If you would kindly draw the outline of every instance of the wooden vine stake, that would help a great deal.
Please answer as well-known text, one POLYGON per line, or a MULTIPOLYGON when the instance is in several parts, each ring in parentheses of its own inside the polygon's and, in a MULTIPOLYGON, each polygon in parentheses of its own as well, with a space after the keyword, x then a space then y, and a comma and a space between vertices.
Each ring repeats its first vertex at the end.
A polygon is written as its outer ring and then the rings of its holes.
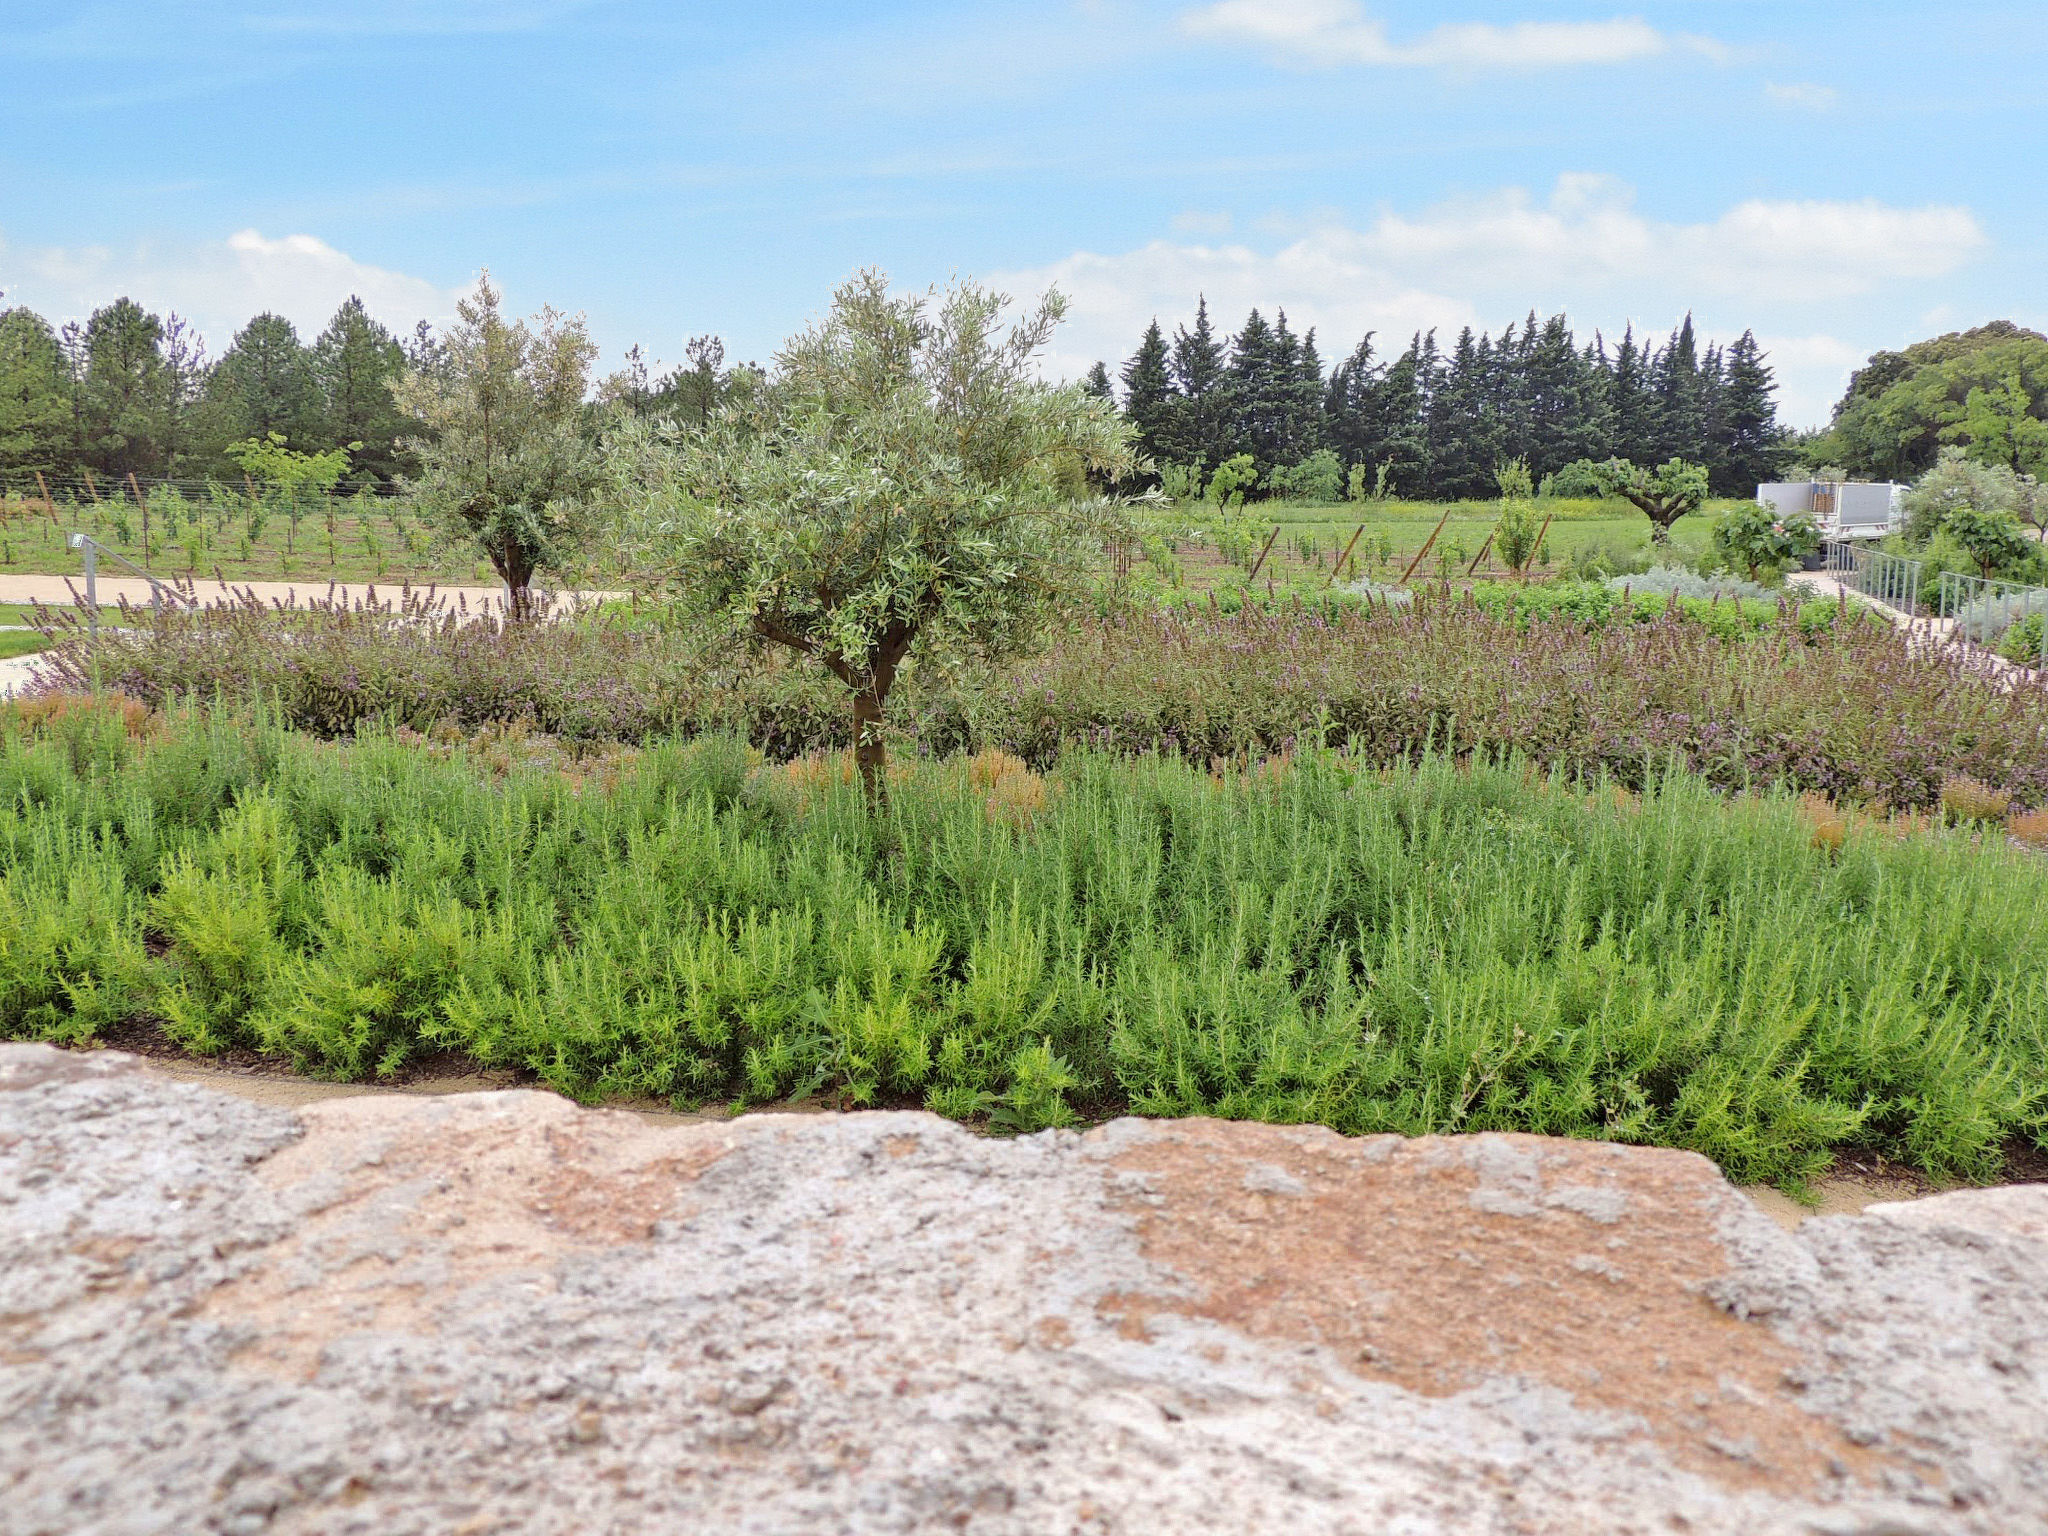
POLYGON ((1516 574, 1525 578, 1529 565, 1542 550, 1544 539, 1555 515, 1547 515, 1539 530, 1538 538, 1532 543, 1529 553, 1516 574))
POLYGON ((1433 546, 1448 520, 1451 512, 1447 509, 1428 538, 1403 573, 1398 584, 1404 586, 1433 546))
POLYGON ((1365 525, 1360 524, 1351 538, 1333 569, 1328 585, 1334 586, 1342 572, 1345 562, 1349 559, 1356 544, 1362 535, 1365 525))
POLYGON ((1247 581, 1255 580, 1268 554, 1280 532, 1280 525, 1275 524, 1258 557, 1255 561, 1248 574, 1247 581))
POLYGON ((1465 575, 1468 579, 1473 576, 1481 562, 1490 550, 1495 538, 1497 528, 1491 529, 1481 549, 1466 569, 1465 575))

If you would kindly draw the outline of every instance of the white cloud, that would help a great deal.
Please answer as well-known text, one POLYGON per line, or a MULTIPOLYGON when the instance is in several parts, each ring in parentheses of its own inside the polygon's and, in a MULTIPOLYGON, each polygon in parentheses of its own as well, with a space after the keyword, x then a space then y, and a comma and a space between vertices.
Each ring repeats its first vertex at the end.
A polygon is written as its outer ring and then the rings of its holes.
POLYGON ((426 280, 358 261, 314 236, 299 233, 274 239, 248 228, 219 241, 177 245, 144 244, 120 250, 105 246, 10 248, 0 242, 0 282, 11 303, 25 303, 56 322, 85 318, 92 310, 125 294, 159 314, 174 310, 199 327, 215 356, 225 350, 234 332, 257 312, 282 313, 309 340, 350 294, 360 297, 371 314, 395 330, 408 331, 419 318, 439 320, 453 313, 454 294, 426 280))
POLYGON ((1630 63, 1682 49, 1718 56, 1724 51, 1710 40, 1665 34, 1639 18, 1625 17, 1589 22, 1447 23, 1408 42, 1395 42, 1382 22, 1370 18, 1356 0, 1220 0, 1181 14, 1182 27, 1197 37, 1257 45, 1294 62, 1325 67, 1344 65, 1516 70, 1630 63))
POLYGON ((1811 82, 1794 82, 1788 83, 1766 82, 1764 92, 1768 99, 1779 104, 1818 112, 1832 109, 1839 99, 1839 93, 1835 87, 1811 82))
MULTIPOLYGON (((1119 255, 1078 252, 1042 268, 1003 275, 1002 286, 1019 295, 1057 284, 1073 303, 1049 370, 1075 377, 1097 358, 1122 359, 1150 318, 1185 319, 1203 292, 1220 327, 1235 328, 1250 307, 1284 307, 1296 328, 1318 327, 1326 362, 1368 330, 1379 331, 1382 351, 1431 326, 1451 336, 1463 325, 1500 327, 1529 310, 1570 312, 1582 328, 1618 328, 1625 319, 1660 331, 1691 308, 1709 330, 1778 327, 1791 334, 1815 305, 1945 276, 1983 248, 1986 236, 1969 210, 1951 206, 1899 208, 1872 201, 1746 201, 1703 223, 1653 219, 1636 207, 1630 188, 1605 177, 1569 174, 1541 201, 1519 188, 1408 213, 1386 211, 1361 229, 1329 221, 1274 249, 1161 240, 1119 255)), ((1818 351, 1821 337, 1786 344, 1784 400, 1791 420, 1821 419, 1854 357, 1818 351)))

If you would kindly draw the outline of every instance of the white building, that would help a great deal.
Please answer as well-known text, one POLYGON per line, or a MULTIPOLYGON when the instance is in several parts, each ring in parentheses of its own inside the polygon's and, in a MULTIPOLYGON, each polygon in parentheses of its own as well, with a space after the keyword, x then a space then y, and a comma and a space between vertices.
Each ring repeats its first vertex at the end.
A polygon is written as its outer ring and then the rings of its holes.
POLYGON ((1756 501, 1782 514, 1808 512, 1821 524, 1824 536, 1831 539, 1875 539, 1889 534, 1898 518, 1904 487, 1896 483, 1810 481, 1763 484, 1757 490, 1756 501))

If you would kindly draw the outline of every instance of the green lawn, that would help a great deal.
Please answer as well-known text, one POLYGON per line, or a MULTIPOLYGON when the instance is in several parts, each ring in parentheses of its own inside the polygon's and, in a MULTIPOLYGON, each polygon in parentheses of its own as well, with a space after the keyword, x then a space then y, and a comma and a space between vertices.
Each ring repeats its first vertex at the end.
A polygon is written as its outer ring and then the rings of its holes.
POLYGON ((39 632, 0 629, 0 660, 32 654, 45 648, 47 641, 39 632))
MULTIPOLYGON (((78 575, 83 571, 81 555, 67 546, 68 533, 83 530, 159 577, 211 578, 216 570, 229 581, 409 581, 463 584, 494 582, 489 567, 467 551, 445 547, 389 498, 341 498, 307 505, 294 520, 286 507, 255 507, 243 496, 151 502, 148 549, 145 553, 141 512, 132 499, 56 503, 55 518, 37 501, 0 497, 0 573, 78 575)), ((112 576, 129 574, 108 562, 112 576)))
MULTIPOLYGON (((1416 573, 1417 579, 1462 571, 1480 554, 1499 517, 1497 502, 1424 503, 1393 501, 1315 505, 1287 502, 1255 503, 1233 519, 1250 545, 1249 557, 1235 560, 1227 532, 1232 522, 1207 504, 1188 504, 1161 515, 1159 522, 1169 528, 1181 584, 1200 590, 1245 569, 1277 526, 1279 533, 1259 570, 1261 582, 1270 577, 1278 583, 1324 580, 1355 533, 1363 529, 1352 558, 1360 574, 1383 580, 1397 579, 1435 532, 1437 540, 1416 573)), ((1622 555, 1648 553, 1651 529, 1647 518, 1624 502, 1576 501, 1538 502, 1538 517, 1552 517, 1538 569, 1558 570, 1589 547, 1622 555)), ((1689 564, 1705 551, 1721 511, 1734 504, 1724 499, 1683 520, 1673 529, 1673 555, 1689 564)), ((1498 570, 1501 562, 1489 553, 1480 568, 1498 570)))

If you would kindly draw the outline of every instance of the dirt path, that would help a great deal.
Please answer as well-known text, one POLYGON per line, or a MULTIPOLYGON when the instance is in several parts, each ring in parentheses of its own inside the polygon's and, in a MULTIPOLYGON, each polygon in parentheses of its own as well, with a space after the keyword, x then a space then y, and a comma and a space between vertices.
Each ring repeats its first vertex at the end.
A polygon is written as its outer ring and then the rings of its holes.
MULTIPOLYGON (((329 1099, 368 1094, 434 1096, 538 1087, 507 1071, 478 1071, 456 1075, 424 1077, 398 1085, 330 1082, 247 1068, 225 1067, 186 1059, 152 1057, 151 1068, 177 1079, 198 1083, 260 1103, 290 1108, 329 1099)), ((1898 1171, 1846 1167, 1816 1183, 1817 1204, 1805 1205, 1769 1187, 1746 1187, 1742 1191, 1778 1224, 1792 1230, 1814 1216, 1853 1215, 1875 1202, 1914 1199, 1936 1191, 1937 1187, 1927 1180, 1898 1171)), ((680 1113, 654 1100, 609 1102, 603 1107, 626 1111, 656 1123, 702 1123, 732 1118, 720 1107, 680 1113)), ((804 1103, 772 1105, 774 1113, 832 1113, 823 1105, 804 1103)))
MULTIPOLYGON (((193 582, 191 590, 201 602, 221 601, 249 592, 266 605, 275 602, 304 604, 329 599, 351 604, 371 598, 395 602, 406 587, 401 579, 375 583, 331 583, 315 580, 299 582, 274 581, 224 582, 209 579, 193 582)), ((24 574, 0 574, 0 604, 42 603, 67 607, 84 587, 83 576, 24 574)), ((102 606, 115 606, 122 600, 146 608, 151 600, 151 585, 142 578, 99 575, 95 592, 102 606)), ((477 613, 502 607, 502 592, 498 586, 432 586, 436 598, 477 613)), ((579 599, 596 601, 625 594, 591 591, 554 595, 557 608, 579 599)), ((421 594, 431 589, 418 583, 411 589, 421 594)))

